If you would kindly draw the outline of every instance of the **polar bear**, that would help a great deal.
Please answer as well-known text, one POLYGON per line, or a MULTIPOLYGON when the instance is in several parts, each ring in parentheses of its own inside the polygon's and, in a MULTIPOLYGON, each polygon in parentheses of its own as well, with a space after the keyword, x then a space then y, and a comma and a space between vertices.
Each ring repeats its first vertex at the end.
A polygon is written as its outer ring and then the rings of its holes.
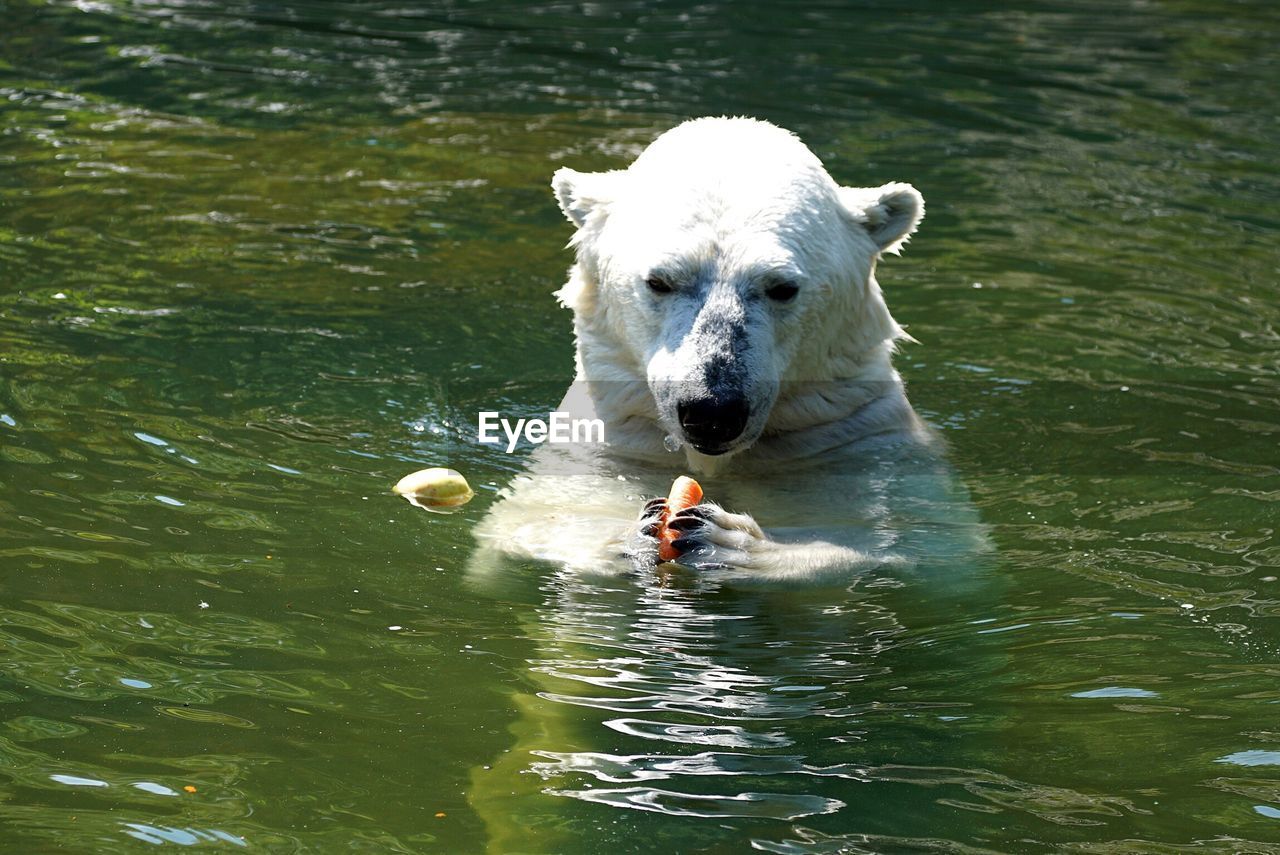
MULTIPOLYGON (((574 312, 576 377, 559 408, 573 417, 603 420, 604 444, 542 445, 478 526, 468 577, 509 605, 532 598, 533 608, 514 608, 528 649, 503 687, 512 691, 514 743, 474 772, 468 799, 487 825, 490 852, 558 852, 583 846, 635 848, 636 825, 617 818, 618 809, 696 816, 786 820, 838 811, 859 798, 860 773, 814 769, 777 749, 843 739, 840 723, 865 697, 867 675, 887 671, 884 640, 906 632, 906 623, 935 628, 996 598, 974 560, 987 546, 974 509, 944 460, 939 442, 911 408, 890 357, 907 336, 890 314, 874 275, 879 258, 899 251, 921 221, 924 203, 915 188, 898 182, 868 189, 839 187, 797 137, 761 120, 711 118, 689 121, 660 136, 627 169, 591 174, 561 168, 552 183, 561 208, 573 225, 576 262, 558 298, 574 312), (676 567, 656 563, 653 519, 675 474, 695 473, 712 501, 677 516, 676 567), (753 788, 743 770, 773 770, 790 761, 788 786, 753 788), (548 573, 526 573, 530 561, 551 565, 548 573)), ((755 847, 755 838, 716 821, 725 850, 755 847)), ((939 655, 978 656, 943 644, 939 655)))
POLYGON ((561 168, 551 182, 559 205, 574 227, 576 263, 558 297, 574 314, 577 377, 559 408, 577 418, 598 418, 606 425, 604 445, 544 446, 478 529, 482 553, 502 553, 590 572, 610 572, 654 564, 653 522, 662 504, 641 499, 663 494, 674 474, 696 473, 712 501, 673 519, 680 566, 744 583, 839 578, 864 569, 911 560, 887 520, 904 512, 942 522, 952 501, 936 440, 910 406, 890 356, 907 335, 890 314, 874 274, 880 257, 898 253, 924 217, 924 199, 910 184, 892 183, 873 188, 840 187, 798 137, 763 120, 702 117, 661 134, 628 168, 593 174, 561 168))

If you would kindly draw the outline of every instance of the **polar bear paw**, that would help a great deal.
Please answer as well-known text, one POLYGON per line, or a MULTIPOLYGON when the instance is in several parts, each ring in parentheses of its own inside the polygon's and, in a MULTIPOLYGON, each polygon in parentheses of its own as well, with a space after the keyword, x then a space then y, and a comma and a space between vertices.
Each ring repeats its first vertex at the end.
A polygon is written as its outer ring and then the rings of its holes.
POLYGON ((659 563, 659 546, 658 535, 660 526, 666 511, 666 498, 659 497, 646 502, 641 511, 631 535, 627 540, 625 555, 636 568, 651 567, 659 563))
POLYGON ((668 521, 667 526, 680 534, 671 544, 680 553, 674 563, 696 570, 752 570, 760 565, 764 557, 774 546, 751 516, 727 511, 713 503, 704 503, 681 512, 668 521))

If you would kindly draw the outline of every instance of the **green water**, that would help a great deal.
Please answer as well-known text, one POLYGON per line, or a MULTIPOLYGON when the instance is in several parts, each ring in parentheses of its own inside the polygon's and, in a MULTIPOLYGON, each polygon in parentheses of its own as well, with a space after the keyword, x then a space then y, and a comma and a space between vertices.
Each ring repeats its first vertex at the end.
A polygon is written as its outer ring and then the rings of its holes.
POLYGON ((1176 852, 1280 852, 1280 314, 1276 238, 1280 18, 1271 3, 651 4, 121 2, 0 2, 0 851, 140 852, 156 847, 288 852, 1176 852), (943 431, 995 551, 964 572, 877 577, 850 589, 740 593, 568 578, 539 566, 483 591, 464 578, 473 527, 528 456, 470 442, 477 410, 545 414, 572 376, 569 316, 550 297, 565 273, 569 232, 546 187, 555 167, 616 168, 682 117, 724 113, 762 116, 799 132, 844 184, 911 180, 927 197, 929 216, 905 255, 880 270, 890 306, 919 342, 898 357, 915 406, 943 431), (387 493, 400 474, 444 461, 468 473, 480 496, 455 516, 430 516, 387 493))

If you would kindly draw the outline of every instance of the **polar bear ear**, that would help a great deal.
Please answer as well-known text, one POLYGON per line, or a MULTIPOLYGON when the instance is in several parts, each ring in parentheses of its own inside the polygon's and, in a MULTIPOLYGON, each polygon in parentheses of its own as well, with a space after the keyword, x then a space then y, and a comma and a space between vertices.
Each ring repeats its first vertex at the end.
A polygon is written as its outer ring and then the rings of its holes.
POLYGON ((584 226, 591 214, 614 200, 622 171, 614 171, 594 173, 585 173, 566 168, 561 168, 553 175, 552 186, 561 209, 571 222, 580 228, 584 226))
POLYGON ((841 201, 851 216, 862 226, 881 252, 899 253, 901 248, 914 232, 924 216, 924 201, 920 193, 909 184, 894 182, 875 188, 839 188, 841 201))

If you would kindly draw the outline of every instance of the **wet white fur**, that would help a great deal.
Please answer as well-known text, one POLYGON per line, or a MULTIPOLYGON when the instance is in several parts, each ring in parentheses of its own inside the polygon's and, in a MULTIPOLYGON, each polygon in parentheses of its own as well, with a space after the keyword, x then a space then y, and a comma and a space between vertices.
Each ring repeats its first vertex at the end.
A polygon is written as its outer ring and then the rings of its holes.
MULTIPOLYGON (((658 138, 628 169, 588 175, 561 168, 552 181, 561 207, 578 228, 572 242, 579 259, 558 297, 575 312, 579 379, 597 381, 596 409, 615 423, 629 420, 615 448, 621 453, 663 457, 662 438, 678 431, 674 404, 679 392, 696 391, 698 369, 717 348, 715 336, 702 336, 695 315, 718 302, 724 314, 749 313, 752 421, 740 446, 749 447, 760 437, 820 429, 847 416, 898 379, 889 362, 894 343, 904 334, 889 312, 874 276, 875 261, 882 252, 897 252, 923 217, 923 199, 910 185, 894 183, 871 189, 838 187, 812 153, 794 135, 766 123, 747 119, 702 119, 683 124, 658 138), (773 281, 786 279, 801 286, 796 300, 782 308, 749 299, 773 281), (682 293, 654 297, 643 284, 656 271, 675 281, 682 293)), ((786 456, 808 456, 830 440, 813 434, 786 456)), ((723 461, 706 459, 690 449, 688 466, 698 472, 713 469, 723 461)), ((838 427, 829 439, 842 443, 855 437, 838 427)))

